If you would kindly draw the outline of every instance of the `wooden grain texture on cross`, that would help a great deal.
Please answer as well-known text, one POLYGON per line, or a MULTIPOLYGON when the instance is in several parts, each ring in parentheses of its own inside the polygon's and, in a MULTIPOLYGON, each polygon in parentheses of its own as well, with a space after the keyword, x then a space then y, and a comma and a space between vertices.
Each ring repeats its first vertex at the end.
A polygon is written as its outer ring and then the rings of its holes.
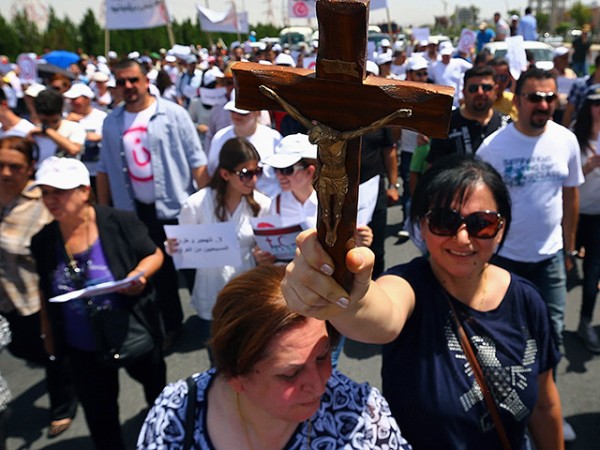
POLYGON ((312 142, 319 142, 319 172, 322 179, 315 184, 321 187, 317 224, 318 238, 332 258, 335 267, 334 278, 348 290, 353 279, 345 267, 345 254, 354 246, 360 165, 361 133, 349 133, 376 124, 405 127, 416 130, 428 136, 442 138, 447 136, 454 89, 435 85, 389 80, 370 76, 365 79, 368 19, 368 0, 316 0, 320 39, 315 72, 306 69, 272 66, 253 63, 237 63, 231 67, 234 75, 237 107, 248 110, 274 110, 293 109, 308 126, 312 142), (396 118, 388 123, 382 120, 400 110, 410 110, 410 114, 396 118), (344 161, 335 162, 331 157, 331 150, 344 157, 344 161), (339 213, 341 192, 345 189, 342 209, 339 213), (269 91, 275 92, 276 96, 264 94, 269 91), (344 174, 340 177, 339 163, 344 174), (331 139, 331 135, 338 136, 338 140, 331 139), (333 239, 330 228, 335 228, 333 239), (340 152, 340 141, 344 144, 340 152))

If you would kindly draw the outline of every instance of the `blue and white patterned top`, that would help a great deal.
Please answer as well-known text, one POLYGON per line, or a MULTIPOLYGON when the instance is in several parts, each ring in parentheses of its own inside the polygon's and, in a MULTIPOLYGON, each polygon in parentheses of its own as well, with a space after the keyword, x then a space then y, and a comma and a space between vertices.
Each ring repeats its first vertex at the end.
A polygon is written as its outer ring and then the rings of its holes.
MULTIPOLYGON (((390 450, 397 449, 408 450, 413 449, 401 435, 398 425, 392 416, 387 402, 376 389, 366 383, 360 384, 353 381, 335 369, 327 384, 326 391, 323 395, 320 408, 311 419, 300 424, 284 449, 289 450, 301 450, 307 441, 307 435, 310 421, 312 429, 310 439, 311 449, 357 449, 390 450)), ((183 448, 188 388, 185 380, 181 380, 166 387, 156 401, 143 424, 138 440, 137 449, 168 450, 178 450, 183 448)), ((207 397, 210 386, 215 377, 215 369, 194 375, 197 387, 197 399, 193 449, 214 449, 206 428, 207 397)))

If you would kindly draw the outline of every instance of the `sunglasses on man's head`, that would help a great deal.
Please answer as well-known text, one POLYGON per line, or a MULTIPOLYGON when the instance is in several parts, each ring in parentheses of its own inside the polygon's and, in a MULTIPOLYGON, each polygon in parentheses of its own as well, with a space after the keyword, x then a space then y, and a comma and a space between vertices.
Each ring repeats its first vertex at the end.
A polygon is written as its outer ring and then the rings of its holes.
POLYGON ((540 103, 544 100, 549 104, 554 102, 557 98, 557 94, 553 92, 533 92, 531 93, 522 93, 521 96, 526 97, 529 102, 534 103, 540 103))
POLYGON ((440 236, 455 236, 462 224, 465 224, 468 234, 472 237, 480 239, 491 239, 495 237, 503 225, 504 220, 500 214, 494 211, 481 211, 475 212, 464 217, 454 209, 446 208, 432 208, 425 216, 428 225, 429 231, 433 234, 440 236))
POLYGON ((283 168, 275 168, 275 171, 280 173, 281 175, 288 176, 292 175, 292 174, 298 170, 302 170, 307 168, 306 167, 302 165, 297 164, 283 168))
POLYGON ((232 173, 238 176, 240 180, 240 181, 244 182, 252 180, 255 175, 258 179, 262 176, 263 170, 260 166, 253 170, 250 170, 246 168, 236 171, 232 171, 232 173))
POLYGON ((128 80, 131 85, 136 84, 141 79, 138 77, 131 77, 127 78, 116 78, 115 80, 115 84, 118 86, 125 86, 125 85, 128 80))
POLYGON ((480 86, 484 93, 485 92, 489 92, 493 90, 494 89, 494 85, 493 84, 485 83, 478 84, 474 83, 475 84, 470 84, 467 88, 468 92, 471 93, 478 93, 480 86))

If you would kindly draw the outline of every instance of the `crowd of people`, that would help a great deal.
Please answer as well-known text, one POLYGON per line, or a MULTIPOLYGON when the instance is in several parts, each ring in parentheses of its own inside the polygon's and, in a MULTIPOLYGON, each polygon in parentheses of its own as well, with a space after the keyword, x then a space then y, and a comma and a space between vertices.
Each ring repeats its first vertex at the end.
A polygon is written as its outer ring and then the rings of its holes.
MULTIPOLYGON (((293 51, 278 44, 206 49, 190 47, 186 51, 89 57, 29 85, 19 82, 17 66, 0 65, 0 311, 13 338, 3 342, 13 355, 44 366, 50 404, 48 438, 67 431, 80 404, 96 449, 125 449, 119 423, 118 374, 121 368, 142 385, 150 412, 139 437, 138 448, 302 448, 321 445, 349 448, 526 448, 532 439, 537 449, 559 449, 576 434, 562 416, 555 376, 561 353, 568 274, 576 272, 576 258, 583 258, 583 297, 578 333, 587 350, 600 354, 600 338, 591 323, 600 280, 600 213, 596 201, 600 164, 597 148, 600 129, 600 71, 587 75, 590 47, 587 27, 573 49, 555 48, 553 71, 536 68, 535 61, 515 79, 508 61, 485 53, 459 54, 450 42, 418 41, 406 48, 382 40, 366 65, 366 76, 454 86, 455 92, 447 139, 433 138, 409 129, 383 127, 362 136, 360 186, 375 186, 373 214, 355 229, 356 245, 346 260, 355 282, 346 292, 331 277, 334 267, 310 230, 300 235, 295 260, 282 261, 257 246, 251 222, 256 217, 279 216, 283 225, 316 226, 319 200, 319 158, 307 119, 282 111, 247 111, 236 106, 231 66, 236 62, 249 61, 288 67, 311 67, 318 42, 293 51), (181 243, 165 234, 165 225, 215 224, 234 224, 241 264, 177 271, 173 258, 181 243), (179 291, 182 279, 190 290, 193 309, 210 328, 209 347, 213 369, 167 387, 165 355, 181 337, 183 314, 179 291), (383 393, 348 379, 335 368, 343 337, 383 344, 383 393), (412 239, 424 255, 403 266, 386 267, 384 248, 388 206, 400 202, 404 212, 399 236, 412 239), (61 302, 55 300, 85 287, 129 279, 129 283, 117 291, 61 302), (348 428, 335 420, 341 413, 358 425, 348 428), (522 377, 510 378, 508 368, 517 368, 522 377), (436 417, 436 431, 422 426, 436 417), (331 400, 347 395, 344 406, 331 400)), ((535 19, 528 8, 522 18, 494 16, 495 30, 482 23, 476 45, 518 34, 537 40, 535 19)))

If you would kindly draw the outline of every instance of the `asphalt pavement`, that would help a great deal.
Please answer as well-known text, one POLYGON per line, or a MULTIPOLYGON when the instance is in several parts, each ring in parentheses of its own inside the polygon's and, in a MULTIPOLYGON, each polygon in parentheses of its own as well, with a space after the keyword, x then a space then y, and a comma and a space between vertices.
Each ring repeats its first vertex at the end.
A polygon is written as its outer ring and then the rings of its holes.
MULTIPOLYGON (((46 438, 48 419, 48 399, 45 392, 44 371, 38 367, 33 367, 12 356, 5 350, 0 356, 0 371, 6 378, 13 394, 12 413, 7 424, 7 450, 93 450, 81 408, 69 430, 51 441, 46 438)), ((565 355, 559 366, 557 379, 563 405, 564 415, 574 428, 578 436, 577 441, 567 444, 568 450, 600 450, 600 355, 593 355, 584 348, 576 335, 579 313, 581 288, 577 287, 570 291, 567 305, 565 335, 565 355)), ((185 333, 166 357, 168 370, 167 377, 169 383, 184 378, 193 373, 209 369, 207 351, 203 344, 204 326, 190 308, 188 291, 181 289, 185 313, 185 333)), ((339 369, 358 381, 366 381, 377 387, 381 386, 380 370, 381 362, 379 346, 361 344, 348 341, 340 357, 339 369)), ((124 434, 128 448, 135 448, 136 438, 146 413, 143 393, 140 385, 128 377, 125 371, 121 371, 120 414, 124 434)), ((389 210, 386 250, 386 266, 407 262, 419 254, 411 243, 398 238, 401 210, 399 206, 392 206, 389 210)), ((600 331, 600 304, 596 309, 593 322, 600 331)))

